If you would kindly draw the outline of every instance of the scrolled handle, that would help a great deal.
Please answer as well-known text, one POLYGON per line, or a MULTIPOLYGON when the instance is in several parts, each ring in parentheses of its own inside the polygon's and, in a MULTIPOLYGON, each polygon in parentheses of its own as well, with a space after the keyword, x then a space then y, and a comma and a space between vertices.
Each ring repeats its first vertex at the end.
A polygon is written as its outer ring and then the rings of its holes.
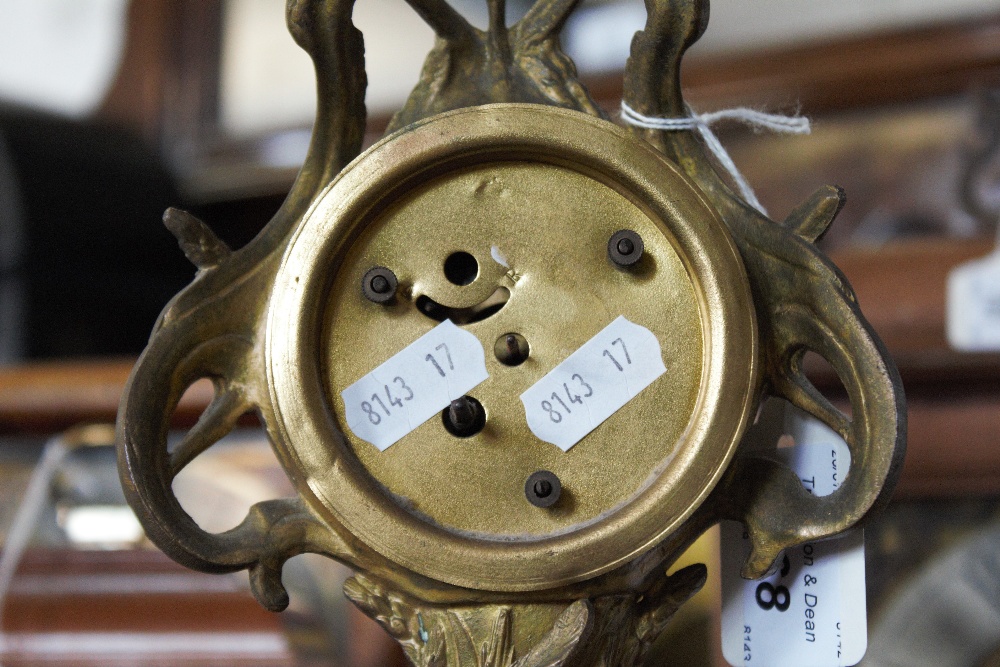
POLYGON ((350 561, 355 554, 332 528, 318 518, 301 498, 268 501, 254 505, 241 525, 220 535, 206 532, 182 509, 171 488, 172 481, 187 464, 229 432, 243 414, 254 409, 267 425, 270 411, 257 338, 271 284, 287 240, 312 201, 361 150, 365 126, 364 93, 366 85, 362 36, 351 20, 354 0, 287 0, 286 17, 293 36, 315 61, 320 91, 314 137, 306 160, 283 206, 260 235, 243 249, 231 251, 203 223, 182 211, 168 210, 164 220, 199 271, 195 281, 169 303, 158 321, 149 344, 131 373, 120 405, 116 439, 119 453, 119 471, 127 498, 152 541, 176 561, 191 568, 216 573, 249 569, 254 593, 266 608, 280 610, 289 602, 279 579, 284 560, 308 550, 350 561), (170 418, 186 388, 201 377, 213 380, 216 396, 183 441, 170 452, 167 443, 170 418))
POLYGON ((240 375, 248 356, 253 354, 253 341, 237 335, 225 335, 199 342, 192 318, 185 323, 169 327, 169 335, 159 330, 136 365, 127 384, 119 413, 116 438, 119 451, 119 469, 126 497, 152 541, 169 556, 186 567, 214 574, 249 569, 253 592, 264 607, 276 611, 287 607, 288 595, 281 583, 281 568, 286 559, 307 551, 344 555, 348 548, 315 516, 299 498, 273 500, 255 504, 239 526, 218 535, 203 530, 180 505, 171 487, 174 478, 191 460, 227 434, 246 411, 256 408, 252 386, 240 375), (180 444, 170 451, 167 440, 170 418, 186 388, 199 379, 208 377, 215 383, 216 396, 180 444))
POLYGON ((849 473, 839 488, 828 496, 818 497, 807 492, 794 472, 777 462, 751 455, 738 462, 731 489, 741 489, 742 520, 746 526, 753 547, 742 574, 749 578, 763 577, 784 549, 842 533, 862 521, 873 508, 888 498, 900 470, 905 447, 906 417, 901 381, 882 343, 860 313, 849 289, 837 295, 831 286, 847 284, 834 280, 812 294, 823 296, 775 308, 768 319, 769 359, 771 391, 827 424, 845 439, 852 455, 849 473), (803 372, 802 359, 808 350, 821 355, 831 364, 847 390, 853 416, 843 414, 812 385, 803 372))

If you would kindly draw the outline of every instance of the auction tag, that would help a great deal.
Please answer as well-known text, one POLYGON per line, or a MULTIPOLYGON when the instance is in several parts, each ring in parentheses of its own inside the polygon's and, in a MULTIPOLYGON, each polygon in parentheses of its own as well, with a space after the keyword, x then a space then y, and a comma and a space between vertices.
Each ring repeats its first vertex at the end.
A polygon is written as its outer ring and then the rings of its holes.
POLYGON ((952 347, 964 351, 979 352, 1000 350, 1000 250, 989 256, 965 264, 954 269, 948 277, 947 294, 947 337, 952 347))
POLYGON ((620 316, 567 358, 520 396, 525 409, 529 428, 540 439, 567 451, 654 381, 666 372, 659 341, 651 331, 620 316))
POLYGON ((474 335, 446 320, 341 392, 348 425, 353 433, 383 451, 488 378, 483 347, 474 335))
MULTIPOLYGON (((740 569, 749 552, 749 541, 740 523, 724 522, 721 534, 722 564, 722 641, 724 657, 734 667, 757 665, 764 667, 850 667, 860 662, 867 648, 867 624, 863 533, 858 529, 843 537, 804 545, 787 551, 777 572, 761 580, 747 581, 740 576, 740 569)), ((850 454, 848 447, 838 435, 814 418, 796 410, 790 421, 798 423, 789 430, 799 445, 777 451, 787 464, 798 473, 806 489, 819 496, 828 495, 836 489, 849 468, 850 454)))

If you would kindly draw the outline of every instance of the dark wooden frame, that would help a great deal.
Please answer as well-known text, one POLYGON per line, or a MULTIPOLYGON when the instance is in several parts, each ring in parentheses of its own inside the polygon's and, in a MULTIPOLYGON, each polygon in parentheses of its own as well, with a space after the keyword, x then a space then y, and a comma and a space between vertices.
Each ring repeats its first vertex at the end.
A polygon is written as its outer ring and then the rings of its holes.
MULTIPOLYGON (((986 18, 780 47, 709 56, 694 55, 686 61, 684 80, 687 98, 700 108, 711 109, 737 105, 806 109, 811 114, 890 105, 962 93, 980 86, 1000 85, 1000 16, 999 12, 986 18)), ((132 0, 123 67, 102 109, 102 116, 129 124, 157 145, 178 170, 190 193, 205 201, 282 193, 290 186, 295 170, 266 168, 259 159, 267 136, 238 140, 225 136, 219 121, 219 83, 224 0, 132 0)), ((596 99, 614 113, 621 97, 621 74, 583 77, 596 99)), ((368 124, 369 143, 380 137, 390 118, 384 114, 371 117, 368 124)))
POLYGON ((129 6, 126 43, 121 67, 98 113, 101 118, 131 127, 159 149, 170 160, 176 163, 185 158, 199 163, 207 153, 206 148, 219 142, 219 92, 224 0, 133 0, 129 6))

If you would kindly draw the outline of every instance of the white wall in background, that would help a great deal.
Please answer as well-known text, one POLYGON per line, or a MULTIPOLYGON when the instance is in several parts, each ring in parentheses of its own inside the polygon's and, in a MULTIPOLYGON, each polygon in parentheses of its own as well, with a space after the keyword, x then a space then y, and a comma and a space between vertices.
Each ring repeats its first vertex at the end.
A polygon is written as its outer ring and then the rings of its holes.
MULTIPOLYGON (((224 124, 232 133, 244 135, 312 123, 315 99, 313 73, 308 57, 289 38, 284 23, 284 0, 228 0, 227 9, 228 34, 224 42, 222 107, 224 124)), ((806 41, 829 36, 867 32, 1000 13, 1000 0, 713 0, 709 32, 695 48, 701 53, 730 51, 806 41)), ((398 107, 417 81, 423 58, 433 41, 432 33, 402 0, 357 0, 354 19, 365 35, 369 78, 368 111, 387 111, 398 107)), ((564 36, 565 46, 583 71, 615 70, 623 66, 633 33, 642 26, 645 17, 642 0, 598 0, 584 4, 571 21, 564 36)), ((485 0, 455 0, 455 5, 485 6, 485 0)))
POLYGON ((0 99, 72 116, 82 116, 91 112, 103 100, 119 66, 124 40, 128 0, 0 0, 0 99))
MULTIPOLYGON (((292 39, 285 26, 285 0, 230 0, 226 3, 225 24, 227 28, 223 42, 221 109, 223 126, 234 135, 248 135, 278 128, 296 127, 312 123, 315 103, 315 76, 310 58, 292 39)), ((424 56, 433 44, 433 31, 401 0, 358 0, 354 10, 354 21, 365 37, 368 84, 366 99, 369 111, 391 109, 399 105, 418 80, 424 56)))
MULTIPOLYGON (((1000 13, 1000 0, 712 0, 709 30, 692 51, 699 53, 716 53, 798 43, 852 33, 857 34, 1000 13)), ((568 24, 564 39, 566 49, 583 71, 611 71, 620 69, 627 56, 632 35, 644 26, 645 10, 642 0, 614 0, 610 2, 585 3, 568 24)))
POLYGON ((702 44, 702 48, 729 50, 759 44, 775 44, 803 41, 814 38, 841 34, 870 32, 891 28, 924 24, 942 20, 951 20, 1000 13, 1000 0, 716 0, 712 5, 711 27, 702 44))

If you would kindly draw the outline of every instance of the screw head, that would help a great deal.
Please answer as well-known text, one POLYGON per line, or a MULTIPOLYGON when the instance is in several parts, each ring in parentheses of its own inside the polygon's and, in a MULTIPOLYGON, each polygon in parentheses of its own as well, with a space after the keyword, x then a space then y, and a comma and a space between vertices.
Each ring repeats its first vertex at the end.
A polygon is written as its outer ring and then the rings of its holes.
POLYGON ((377 266, 366 272, 362 280, 362 290, 364 297, 375 303, 382 304, 389 303, 395 297, 398 281, 394 273, 389 268, 377 266))
POLYGON ((507 366, 518 366, 528 358, 530 350, 528 342, 521 334, 515 333, 508 333, 499 337, 495 343, 494 348, 494 352, 497 359, 503 364, 507 366))
POLYGON ((481 403, 472 396, 463 396, 451 402, 442 412, 442 418, 445 429, 455 437, 466 438, 476 435, 486 426, 486 413, 481 403))
POLYGON ((555 474, 545 469, 534 473, 528 478, 525 484, 525 494, 527 499, 532 505, 542 508, 549 508, 557 503, 561 494, 561 482, 555 474))
POLYGON ((467 429, 474 423, 476 415, 475 408, 468 399, 462 397, 453 401, 449 407, 449 417, 452 424, 457 430, 463 430, 467 429))
POLYGON ((608 257, 617 267, 626 268, 634 266, 641 260, 644 249, 644 244, 640 234, 628 229, 617 231, 608 241, 608 257))

